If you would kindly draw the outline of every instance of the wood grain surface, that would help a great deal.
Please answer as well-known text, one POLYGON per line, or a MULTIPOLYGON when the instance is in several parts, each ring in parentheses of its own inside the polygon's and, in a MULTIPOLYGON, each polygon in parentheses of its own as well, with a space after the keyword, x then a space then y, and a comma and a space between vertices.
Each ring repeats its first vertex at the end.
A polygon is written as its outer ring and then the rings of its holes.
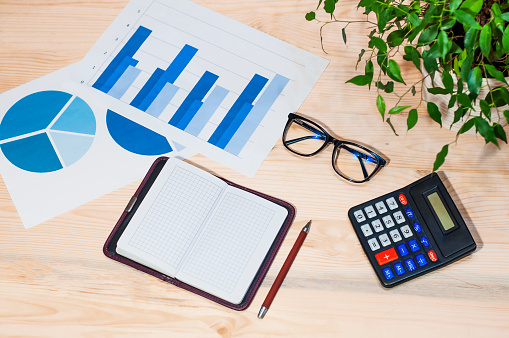
MULTIPOLYGON (((331 60, 327 69, 299 111, 323 123, 335 136, 371 145, 390 159, 390 163, 369 183, 362 185, 350 184, 335 174, 331 166, 331 148, 314 158, 300 158, 292 155, 278 142, 254 178, 249 179, 203 156, 191 157, 190 162, 235 182, 291 202, 297 208, 297 217, 252 305, 243 312, 233 311, 109 259, 102 254, 102 246, 139 182, 135 182, 35 227, 24 230, 4 183, 0 178, 0 336, 91 337, 224 337, 237 336, 348 337, 509 337, 509 147, 502 143, 500 151, 478 136, 463 136, 452 146, 442 170, 448 187, 479 247, 475 253, 447 267, 392 289, 382 288, 366 258, 347 218, 347 212, 350 207, 408 184, 430 172, 436 154, 444 144, 454 140, 455 134, 431 121, 425 110, 419 110, 419 124, 407 133, 405 115, 392 118, 400 136, 395 136, 388 125, 383 123, 375 105, 376 92, 344 82, 362 71, 354 69, 358 53, 367 43, 368 27, 362 24, 348 26, 348 45, 342 43, 340 23, 324 28, 324 53, 320 47, 319 24, 305 21, 304 14, 316 7, 316 0, 246 1, 224 0, 196 0, 200 4, 299 47, 331 60), (301 228, 309 219, 313 220, 312 229, 264 320, 257 319, 256 314, 301 228)), ((8 90, 80 60, 97 40, 126 4, 127 0, 2 0, 0 4, 0 93, 8 90)), ((360 19, 354 0, 339 0, 341 18, 360 19)), ((420 78, 410 64, 401 70, 410 83, 420 78)))

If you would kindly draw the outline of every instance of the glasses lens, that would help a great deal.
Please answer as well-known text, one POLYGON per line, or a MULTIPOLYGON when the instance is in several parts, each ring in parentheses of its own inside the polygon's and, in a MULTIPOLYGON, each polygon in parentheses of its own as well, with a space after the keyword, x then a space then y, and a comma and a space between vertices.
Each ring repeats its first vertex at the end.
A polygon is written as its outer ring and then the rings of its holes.
POLYGON ((286 131, 285 136, 283 141, 286 146, 293 151, 302 155, 311 155, 320 149, 324 144, 327 138, 325 132, 319 126, 312 122, 305 121, 295 117, 290 123, 286 131))
POLYGON ((342 175, 355 181, 363 181, 374 173, 377 167, 378 161, 377 157, 371 152, 357 146, 349 144, 343 144, 335 149, 336 151, 333 164, 336 170, 342 174, 342 175))

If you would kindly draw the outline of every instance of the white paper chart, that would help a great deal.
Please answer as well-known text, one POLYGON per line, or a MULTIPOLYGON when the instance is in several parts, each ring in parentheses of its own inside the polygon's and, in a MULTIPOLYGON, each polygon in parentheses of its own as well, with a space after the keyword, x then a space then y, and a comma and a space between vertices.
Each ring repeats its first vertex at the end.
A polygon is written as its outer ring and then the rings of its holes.
MULTIPOLYGON (((186 0, 166 0, 152 1, 132 0, 85 58, 78 77, 80 82, 106 94, 113 100, 118 100, 148 119, 155 119, 168 126, 168 132, 173 140, 186 146, 192 146, 200 152, 248 176, 253 176, 280 136, 289 113, 298 109, 328 64, 327 60, 316 56, 212 11, 186 0)), ((122 128, 113 122, 108 124, 108 128, 122 128)))

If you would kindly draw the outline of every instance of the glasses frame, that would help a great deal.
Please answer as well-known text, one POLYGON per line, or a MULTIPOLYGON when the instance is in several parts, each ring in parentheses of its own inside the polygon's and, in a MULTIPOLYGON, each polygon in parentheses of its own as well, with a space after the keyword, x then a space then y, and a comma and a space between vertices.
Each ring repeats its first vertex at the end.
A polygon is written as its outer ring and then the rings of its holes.
POLYGON ((382 167, 386 165, 387 161, 372 150, 360 144, 348 141, 338 139, 330 135, 322 126, 311 120, 294 113, 290 113, 288 116, 288 120, 285 127, 282 138, 283 145, 291 152, 297 155, 307 157, 311 157, 316 155, 326 148, 332 142, 334 146, 332 157, 332 167, 337 174, 346 180, 353 183, 363 183, 369 181, 382 167), (355 146, 365 151, 377 161, 376 166, 372 173, 366 176, 366 170, 361 160, 360 162, 365 178, 364 180, 356 180, 341 173, 335 165, 337 155, 341 148, 351 152, 353 150, 348 148, 348 145, 355 146), (310 129, 304 126, 303 127, 319 135, 321 132, 325 137, 324 144, 316 151, 310 154, 306 154, 300 153, 292 149, 288 145, 288 140, 285 141, 290 125, 297 119, 298 119, 311 124, 309 127, 315 126, 319 128, 318 133, 314 127, 310 129))

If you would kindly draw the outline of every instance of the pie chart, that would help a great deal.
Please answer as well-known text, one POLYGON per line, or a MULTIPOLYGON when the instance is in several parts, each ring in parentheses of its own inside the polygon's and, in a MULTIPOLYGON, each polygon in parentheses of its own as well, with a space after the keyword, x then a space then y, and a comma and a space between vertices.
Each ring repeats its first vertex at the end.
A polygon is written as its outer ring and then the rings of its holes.
POLYGON ((8 160, 15 166, 23 170, 36 173, 44 173, 53 172, 72 165, 85 155, 92 144, 96 130, 96 120, 92 110, 85 101, 78 97, 62 91, 41 91, 26 96, 15 103, 6 113, 0 123, 0 149, 8 160))

